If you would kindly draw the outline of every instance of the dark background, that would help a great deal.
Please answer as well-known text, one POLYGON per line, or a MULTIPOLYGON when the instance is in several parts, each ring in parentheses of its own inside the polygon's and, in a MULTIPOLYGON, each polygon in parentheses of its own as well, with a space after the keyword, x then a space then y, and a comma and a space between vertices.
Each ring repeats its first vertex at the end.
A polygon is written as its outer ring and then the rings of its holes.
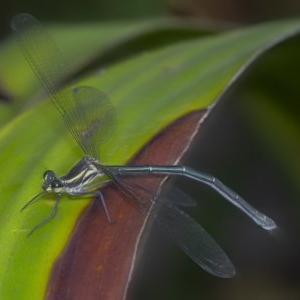
POLYGON ((213 0, 209 1, 201 0, 170 0, 168 1, 156 0, 149 1, 145 0, 129 0, 125 1, 117 0, 91 0, 79 1, 81 0, 51 1, 29 0, 24 1, 18 0, 1 0, 0 19, 0 36, 3 36, 9 32, 9 27, 7 26, 14 15, 21 12, 28 12, 44 21, 54 21, 52 20, 65 21, 100 20, 133 19, 140 19, 161 16, 166 16, 173 15, 185 17, 199 17, 222 21, 242 23, 252 23, 281 18, 294 17, 299 16, 300 10, 300 2, 296 0, 281 1, 283 0, 267 0, 263 1, 255 0, 250 1, 242 0, 213 0))

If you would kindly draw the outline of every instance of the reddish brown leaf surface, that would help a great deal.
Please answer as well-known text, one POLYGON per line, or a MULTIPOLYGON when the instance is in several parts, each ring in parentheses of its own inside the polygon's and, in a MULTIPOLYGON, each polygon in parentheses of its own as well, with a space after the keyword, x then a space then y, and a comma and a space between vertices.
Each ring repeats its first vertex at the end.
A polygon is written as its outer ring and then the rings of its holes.
MULTIPOLYGON (((92 300, 96 299, 107 300, 117 300, 125 298, 127 287, 129 283, 135 260, 137 246, 144 227, 145 218, 125 195, 118 190, 119 189, 112 185, 102 189, 113 224, 108 222, 98 203, 94 202, 82 215, 67 246, 55 264, 50 279, 46 299, 77 299, 92 300)), ((147 164, 168 165, 177 163, 188 147, 207 111, 201 110, 189 114, 176 121, 161 132, 140 151, 131 162, 131 164, 147 164)), ((137 181, 155 194, 159 189, 164 177, 150 176, 137 181)))

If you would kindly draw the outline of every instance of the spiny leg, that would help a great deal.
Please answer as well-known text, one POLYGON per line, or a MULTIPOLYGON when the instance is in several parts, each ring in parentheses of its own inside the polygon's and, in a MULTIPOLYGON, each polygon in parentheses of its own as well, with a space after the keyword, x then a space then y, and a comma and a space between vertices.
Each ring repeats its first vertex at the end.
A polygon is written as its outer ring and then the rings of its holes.
POLYGON ((35 226, 33 228, 29 233, 27 236, 28 237, 35 231, 39 228, 43 226, 45 224, 49 222, 55 215, 57 210, 58 204, 61 198, 61 196, 59 193, 56 198, 54 206, 50 215, 44 219, 39 223, 35 226))

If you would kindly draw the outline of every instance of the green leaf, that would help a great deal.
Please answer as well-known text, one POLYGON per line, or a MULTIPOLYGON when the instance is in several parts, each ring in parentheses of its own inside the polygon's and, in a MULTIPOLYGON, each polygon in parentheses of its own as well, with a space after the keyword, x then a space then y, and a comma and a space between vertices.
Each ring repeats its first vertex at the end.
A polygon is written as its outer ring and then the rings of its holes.
MULTIPOLYGON (((117 127, 111 137, 101 148, 101 161, 105 164, 120 164, 128 162, 139 150, 165 127, 179 118, 195 110, 211 108, 231 85, 259 55, 289 37, 299 33, 300 21, 286 21, 270 23, 213 35, 184 39, 168 44, 161 44, 144 52, 133 51, 131 58, 125 60, 120 57, 115 63, 96 71, 88 77, 81 78, 75 85, 92 85, 108 94, 117 111, 118 120, 117 127)), ((18 104, 12 109, 15 113, 10 115, 11 120, 2 127, 0 134, 0 146, 1 152, 0 163, 2 172, 0 210, 1 214, 0 223, 1 231, 0 292, 2 299, 42 299, 45 293, 53 263, 65 248, 78 218, 90 202, 85 199, 70 201, 65 196, 60 204, 58 212, 54 219, 28 238, 26 236, 30 229, 51 212, 53 201, 51 196, 45 198, 20 214, 21 207, 32 197, 40 191, 41 175, 47 169, 54 169, 59 174, 63 174, 81 158, 82 154, 73 140, 65 131, 62 121, 50 102, 44 101, 18 114, 23 105, 18 104)), ((9 78, 5 83, 6 90, 13 91, 16 86, 15 95, 25 98, 36 89, 32 74, 26 85, 24 79, 29 71, 24 66, 24 61, 19 67, 15 58, 16 52, 15 48, 8 48, 5 58, 10 73, 9 77, 1 68, 0 78, 9 78)), ((87 47, 66 47, 66 55, 71 63, 71 71, 78 70, 87 56, 94 57, 99 50, 99 43, 90 43, 94 38, 93 32, 101 32, 96 23, 83 34, 76 36, 76 43, 87 47)), ((128 36, 123 32, 109 42, 110 34, 106 34, 105 46, 108 43, 115 44, 125 38, 130 43, 128 36)), ((70 28, 61 34, 61 40, 78 32, 78 28, 70 28)), ((119 32, 117 26, 112 32, 119 32)), ((139 32, 140 37, 147 34, 139 32)))

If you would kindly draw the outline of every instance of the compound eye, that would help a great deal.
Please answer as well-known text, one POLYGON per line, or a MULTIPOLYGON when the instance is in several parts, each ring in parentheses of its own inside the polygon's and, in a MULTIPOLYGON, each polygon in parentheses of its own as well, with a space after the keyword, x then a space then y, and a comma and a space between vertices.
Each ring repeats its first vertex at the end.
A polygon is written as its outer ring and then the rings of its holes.
POLYGON ((54 172, 50 170, 48 170, 44 172, 43 176, 44 180, 50 178, 54 178, 55 176, 54 172))

